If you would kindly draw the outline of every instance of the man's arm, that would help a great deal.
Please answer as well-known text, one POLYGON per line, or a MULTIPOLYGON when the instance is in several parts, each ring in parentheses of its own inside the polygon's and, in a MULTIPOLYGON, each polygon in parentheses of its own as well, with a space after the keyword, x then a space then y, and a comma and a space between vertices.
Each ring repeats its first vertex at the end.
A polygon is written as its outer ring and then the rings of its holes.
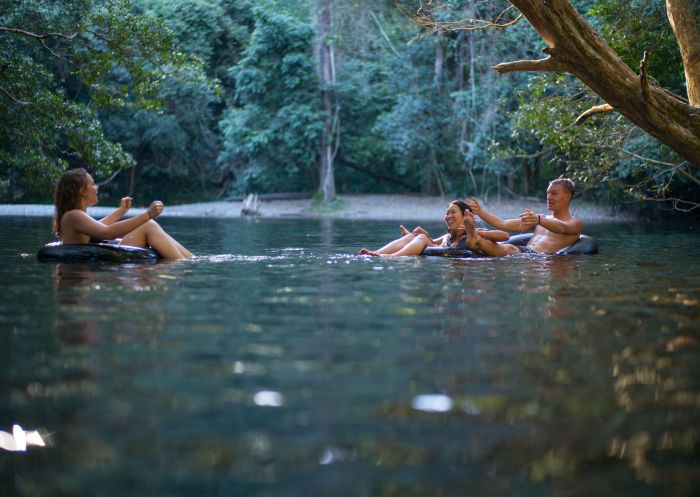
POLYGON ((573 217, 571 219, 564 221, 551 217, 546 217, 538 214, 538 217, 539 224, 548 230, 555 233, 565 235, 580 235, 584 225, 580 219, 573 217))
POLYGON ((504 231, 496 230, 478 229, 477 231, 480 236, 486 240, 490 240, 495 242, 506 241, 510 238, 510 235, 504 231))
POLYGON ((478 216, 487 223, 497 229, 505 231, 529 231, 533 229, 523 225, 520 219, 511 219, 505 220, 487 211, 481 207, 479 201, 472 197, 471 199, 467 200, 467 204, 471 209, 474 214, 478 216))
POLYGON ((565 235, 580 235, 583 228, 583 222, 578 218, 572 217, 567 220, 563 220, 553 217, 547 217, 546 215, 536 214, 528 208, 520 216, 521 222, 525 225, 534 227, 539 224, 553 233, 565 235))

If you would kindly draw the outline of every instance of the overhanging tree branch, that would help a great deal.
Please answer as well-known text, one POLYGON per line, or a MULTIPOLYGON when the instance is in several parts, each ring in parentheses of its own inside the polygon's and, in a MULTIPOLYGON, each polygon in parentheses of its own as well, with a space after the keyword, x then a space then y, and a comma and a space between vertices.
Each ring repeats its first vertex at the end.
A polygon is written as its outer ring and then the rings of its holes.
POLYGON ((580 125, 589 118, 595 115, 609 112, 615 109, 609 104, 601 104, 603 105, 594 106, 589 109, 577 117, 573 125, 580 125))
POLYGON ((61 38, 69 41, 74 39, 78 34, 77 32, 69 35, 63 33, 57 32, 52 32, 43 34, 39 34, 31 32, 26 30, 15 28, 0 26, 0 32, 3 32, 17 34, 39 40, 45 40, 51 38, 61 38))
MULTIPOLYGON (((601 38, 573 7, 568 0, 511 0, 550 47, 549 56, 565 70, 575 76, 617 111, 673 150, 695 167, 700 169, 700 108, 686 103, 653 84, 643 83, 644 92, 640 91, 639 76, 634 73, 601 38)), ((667 0, 667 2, 684 2, 688 0, 667 0)))
POLYGON ((537 71, 545 72, 546 71, 564 71, 564 66, 555 61, 552 57, 547 57, 543 59, 531 60, 522 60, 497 64, 491 68, 501 75, 512 72, 537 71))
POLYGON ((0 93, 4 94, 4 95, 15 103, 19 105, 26 106, 31 104, 30 102, 22 100, 17 99, 4 88, 0 87, 0 93))
POLYGON ((71 60, 55 51, 47 45, 47 40, 53 38, 57 38, 65 40, 72 41, 76 38, 78 34, 77 32, 69 35, 58 32, 53 32, 42 34, 35 33, 25 30, 16 28, 12 28, 0 26, 0 32, 3 32, 12 34, 16 34, 37 40, 42 46, 46 50, 53 56, 71 63, 71 60))
MULTIPOLYGON (((412 18, 415 23, 421 28, 421 33, 416 37, 425 37, 439 32, 452 31, 472 31, 486 29, 505 29, 516 24, 523 18, 522 14, 517 15, 513 20, 502 20, 506 15, 513 10, 511 6, 505 9, 492 21, 477 18, 459 19, 437 20, 433 12, 439 11, 445 13, 453 13, 451 8, 443 1, 436 1, 428 0, 424 4, 421 0, 419 8, 414 12, 410 12, 403 6, 399 4, 398 7, 407 17, 412 18)), ((453 18, 458 16, 452 15, 453 18)))

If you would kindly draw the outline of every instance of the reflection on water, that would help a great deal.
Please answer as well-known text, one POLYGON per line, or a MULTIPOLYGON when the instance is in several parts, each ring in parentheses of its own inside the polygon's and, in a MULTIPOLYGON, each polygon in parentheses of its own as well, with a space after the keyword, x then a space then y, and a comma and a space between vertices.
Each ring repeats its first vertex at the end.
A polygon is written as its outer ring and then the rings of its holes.
POLYGON ((590 232, 602 243, 599 256, 454 260, 423 258, 380 260, 354 256, 360 247, 390 238, 397 229, 389 223, 294 220, 169 220, 168 230, 201 255, 193 261, 121 266, 39 264, 22 254, 41 244, 49 220, 0 220, 0 229, 9 243, 0 248, 7 263, 0 270, 5 298, 0 303, 0 426, 40 426, 51 432, 52 447, 0 455, 0 495, 93 495, 96 487, 104 495, 485 495, 694 495, 698 487, 700 451, 700 270, 692 257, 699 237, 686 227, 593 226, 590 232))

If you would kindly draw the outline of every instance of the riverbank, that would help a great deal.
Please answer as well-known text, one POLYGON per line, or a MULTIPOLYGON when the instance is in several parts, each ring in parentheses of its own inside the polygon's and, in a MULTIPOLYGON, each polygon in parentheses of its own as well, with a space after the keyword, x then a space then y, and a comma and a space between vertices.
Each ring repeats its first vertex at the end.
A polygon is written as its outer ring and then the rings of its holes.
MULTIPOLYGON (((258 216, 262 218, 313 218, 324 217, 338 219, 354 219, 408 221, 432 221, 441 219, 444 210, 450 199, 442 197, 431 197, 404 195, 341 195, 335 203, 326 207, 321 207, 311 199, 265 200, 259 202, 258 216)), ((242 216, 241 211, 244 204, 240 201, 220 201, 167 206, 162 216, 167 217, 198 218, 206 217, 227 218, 237 218, 242 216)), ((526 206, 540 213, 547 212, 544 200, 524 198, 483 201, 482 205, 491 212, 506 218, 516 217, 526 206)), ((630 214, 613 212, 611 208, 574 200, 571 207, 571 213, 584 221, 625 221, 633 218, 630 214)), ((49 217, 53 215, 54 209, 52 205, 29 204, 0 204, 0 216, 24 216, 49 217)), ((99 207, 91 207, 88 211, 93 217, 102 217, 112 212, 115 207, 99 207)), ((143 212, 144 208, 133 208, 129 214, 136 214, 143 212)))

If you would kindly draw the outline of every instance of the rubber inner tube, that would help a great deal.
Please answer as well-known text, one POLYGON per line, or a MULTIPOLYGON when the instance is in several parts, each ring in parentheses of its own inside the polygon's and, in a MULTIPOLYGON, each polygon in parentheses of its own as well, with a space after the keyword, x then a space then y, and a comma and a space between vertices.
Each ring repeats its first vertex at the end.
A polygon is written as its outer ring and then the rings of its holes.
POLYGON ((115 263, 138 262, 155 262, 161 258, 157 252, 150 248, 146 248, 106 243, 74 244, 63 244, 59 242, 54 242, 46 245, 37 252, 37 259, 41 262, 79 263, 92 262, 108 262, 115 263))
MULTIPOLYGON (((578 241, 556 252, 557 255, 591 255, 598 254, 599 250, 597 241, 593 238, 587 235, 582 234, 578 241)), ((484 254, 467 249, 460 249, 448 247, 442 247, 432 246, 425 249, 421 255, 428 256, 436 256, 458 258, 484 257, 484 254)), ((533 233, 526 233, 512 236, 505 243, 519 246, 525 246, 531 239, 533 233)))

